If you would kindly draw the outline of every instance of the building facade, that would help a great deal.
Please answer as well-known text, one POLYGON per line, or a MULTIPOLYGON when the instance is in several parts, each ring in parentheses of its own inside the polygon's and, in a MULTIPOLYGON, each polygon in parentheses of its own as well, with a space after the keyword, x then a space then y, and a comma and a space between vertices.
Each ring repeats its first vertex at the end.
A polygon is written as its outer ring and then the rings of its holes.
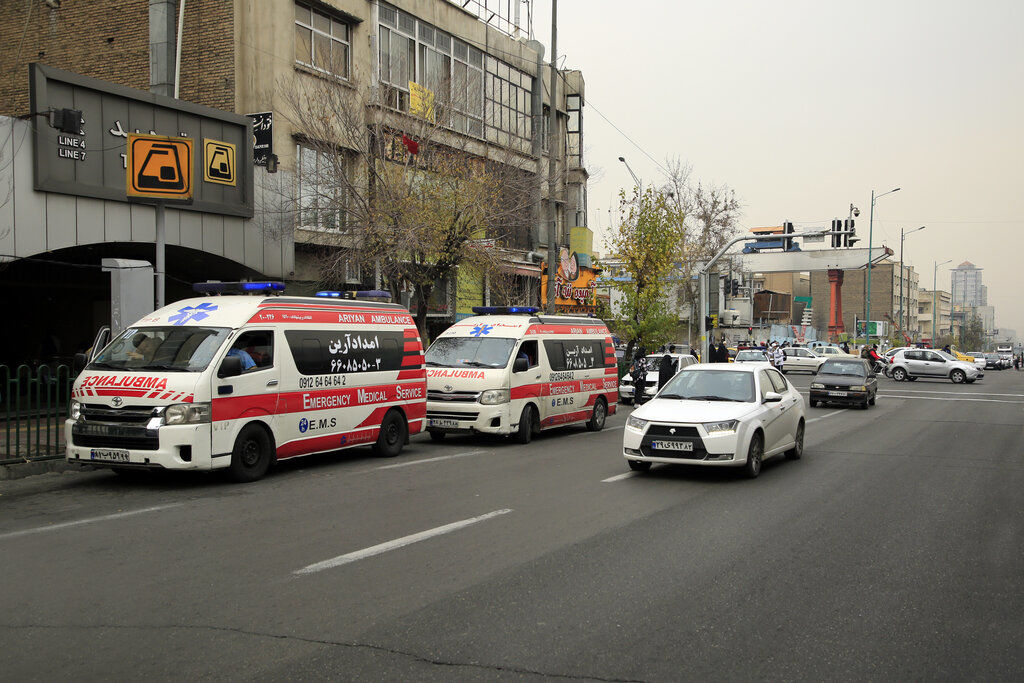
MULTIPOLYGON (((871 283, 871 306, 870 319, 895 325, 900 319, 901 295, 903 306, 903 315, 901 327, 912 339, 918 331, 919 285, 918 275, 912 267, 905 265, 901 276, 899 263, 887 259, 873 267, 871 283)), ((842 288, 843 306, 843 323, 848 334, 853 335, 856 329, 855 322, 865 320, 867 278, 864 272, 846 271, 842 288)), ((812 324, 817 330, 826 331, 828 324, 830 293, 827 271, 816 271, 811 273, 811 295, 813 302, 812 324)))
POLYGON ((952 299, 949 291, 921 289, 919 294, 917 322, 918 340, 930 342, 950 334, 952 325, 952 299), (933 309, 934 311, 934 339, 933 336, 933 309))
MULTIPOLYGON (((516 287, 501 290, 521 303, 538 303, 542 265, 548 243, 587 242, 587 174, 583 154, 585 87, 580 71, 559 70, 557 98, 552 104, 543 46, 526 38, 529 27, 499 11, 480 14, 481 3, 444 0, 339 0, 252 2, 245 0, 187 0, 183 22, 179 96, 182 100, 253 117, 256 142, 254 178, 255 210, 251 220, 203 220, 199 228, 170 235, 168 244, 185 249, 169 259, 168 301, 186 295, 191 280, 269 277, 287 279, 291 293, 309 293, 328 283, 334 288, 376 288, 382 283, 379 271, 356 257, 344 258, 353 245, 345 235, 344 213, 327 199, 338 190, 325 180, 323 146, 311 139, 307 116, 323 116, 302 99, 311 91, 333 89, 340 102, 364 109, 368 122, 382 110, 393 122, 429 114, 450 142, 487 163, 499 159, 532 178, 535 195, 529 214, 531 226, 496 244, 516 287), (548 198, 549 155, 555 155, 555 195, 548 198), (442 94, 448 95, 443 108, 423 104, 442 94), (557 112, 557 130, 548 131, 550 107, 557 112), (552 204, 556 220, 547 219, 552 204)), ((18 48, 0 51, 0 69, 16 76, 0 82, 0 114, 29 117, 28 63, 37 62, 142 90, 154 87, 150 53, 172 46, 153 43, 154 11, 172 15, 170 40, 173 44, 177 4, 172 0, 118 0, 56 3, 32 0, 7 7, 0 18, 2 35, 19 35, 18 48)), ((91 298, 62 332, 65 361, 107 316, 109 286, 97 266, 102 256, 120 256, 152 261, 152 218, 145 207, 132 207, 124 227, 87 231, 88 242, 38 241, 16 211, 0 225, 0 252, 23 260, 0 275, 42 291, 33 306, 65 297, 49 285, 58 281, 80 291, 82 262, 97 271, 88 283, 91 298), (70 246, 76 253, 53 253, 70 246)), ((497 287, 476 272, 457 270, 435 285, 430 301, 406 300, 412 309, 425 305, 433 329, 442 329, 480 304, 500 303, 497 287)), ((365 179, 372 164, 359 149, 345 150, 343 174, 365 179)), ((76 216, 120 216, 119 210, 78 212, 76 216)), ((6 136, 5 158, 14 152, 13 136, 6 136)), ((169 226, 180 222, 169 209, 169 226)))
POLYGON ((968 260, 951 270, 951 288, 952 300, 955 305, 964 307, 987 306, 987 288, 983 283, 983 269, 977 267, 968 260))

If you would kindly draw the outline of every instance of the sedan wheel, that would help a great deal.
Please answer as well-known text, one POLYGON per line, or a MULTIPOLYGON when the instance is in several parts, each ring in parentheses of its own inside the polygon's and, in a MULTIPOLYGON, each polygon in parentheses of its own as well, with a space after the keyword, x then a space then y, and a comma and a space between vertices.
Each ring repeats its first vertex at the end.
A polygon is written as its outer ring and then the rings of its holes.
POLYGON ((801 420, 798 426, 795 442, 793 448, 785 452, 786 458, 792 460, 801 459, 804 445, 804 438, 805 426, 803 420, 801 420))
POLYGON ((899 367, 892 370, 892 376, 895 381, 904 381, 907 377, 907 371, 903 368, 899 367))
POLYGON ((743 469, 744 475, 748 478, 755 478, 760 474, 763 456, 763 437, 759 434, 755 434, 751 439, 746 463, 743 469))
POLYGON ((956 369, 951 372, 950 377, 951 381, 958 384, 963 383, 966 379, 966 373, 962 370, 956 369))

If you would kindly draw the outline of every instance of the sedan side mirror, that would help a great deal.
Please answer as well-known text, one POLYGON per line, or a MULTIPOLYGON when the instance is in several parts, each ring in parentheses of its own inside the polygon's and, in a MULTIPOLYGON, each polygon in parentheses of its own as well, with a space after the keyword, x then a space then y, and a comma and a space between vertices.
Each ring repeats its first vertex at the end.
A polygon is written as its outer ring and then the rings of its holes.
POLYGON ((763 399, 763 403, 770 403, 781 402, 782 398, 782 395, 776 392, 767 392, 763 399))
POLYGON ((227 378, 240 375, 242 371, 242 361, 240 356, 228 356, 223 359, 218 372, 218 378, 227 378))

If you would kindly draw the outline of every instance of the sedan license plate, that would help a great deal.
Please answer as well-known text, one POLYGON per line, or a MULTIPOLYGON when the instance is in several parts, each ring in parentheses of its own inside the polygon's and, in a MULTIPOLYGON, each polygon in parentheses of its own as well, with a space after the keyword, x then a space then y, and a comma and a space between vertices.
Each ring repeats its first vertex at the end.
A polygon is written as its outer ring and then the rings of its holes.
POLYGON ((91 449, 90 454, 90 459, 97 461, 120 462, 129 462, 129 451, 125 450, 91 449))
POLYGON ((651 445, 653 449, 658 450, 684 451, 691 452, 694 450, 694 444, 691 442, 669 441, 652 441, 651 445))
POLYGON ((827 396, 836 397, 847 397, 848 393, 849 392, 843 391, 829 391, 827 396))
POLYGON ((459 428, 459 421, 454 419, 429 419, 427 427, 454 428, 459 428))

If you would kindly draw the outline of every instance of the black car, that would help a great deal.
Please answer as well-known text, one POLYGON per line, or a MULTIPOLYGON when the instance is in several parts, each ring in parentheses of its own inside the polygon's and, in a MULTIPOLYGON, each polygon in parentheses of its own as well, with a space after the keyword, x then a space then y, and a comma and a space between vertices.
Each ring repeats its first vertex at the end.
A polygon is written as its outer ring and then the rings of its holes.
POLYGON ((995 353, 985 353, 984 356, 986 363, 986 369, 1002 370, 1004 366, 1001 362, 1001 358, 999 354, 995 353))
POLYGON ((841 359, 830 359, 821 365, 810 387, 810 407, 816 407, 819 402, 852 404, 864 409, 875 404, 877 393, 877 379, 866 360, 857 358, 845 358, 841 359))

